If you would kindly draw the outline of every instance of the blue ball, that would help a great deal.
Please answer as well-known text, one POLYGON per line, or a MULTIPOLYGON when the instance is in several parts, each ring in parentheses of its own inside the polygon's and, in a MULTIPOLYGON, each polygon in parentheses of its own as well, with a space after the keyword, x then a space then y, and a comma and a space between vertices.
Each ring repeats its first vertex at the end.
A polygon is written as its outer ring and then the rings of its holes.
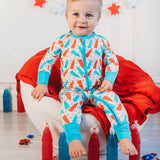
POLYGON ((26 137, 28 138, 33 138, 35 136, 31 134, 26 137))

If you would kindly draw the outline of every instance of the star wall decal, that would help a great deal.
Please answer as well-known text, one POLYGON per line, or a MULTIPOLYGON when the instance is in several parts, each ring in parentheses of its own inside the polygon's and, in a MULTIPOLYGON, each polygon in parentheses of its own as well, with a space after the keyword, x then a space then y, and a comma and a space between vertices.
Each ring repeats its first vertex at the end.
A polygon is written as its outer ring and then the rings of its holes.
POLYGON ((120 6, 118 5, 115 4, 117 3, 112 3, 112 6, 107 8, 111 11, 111 15, 119 14, 119 10, 120 6))
MULTIPOLYGON (((122 1, 118 0, 113 2, 113 0, 109 0, 104 3, 104 5, 105 8, 103 8, 104 13, 105 12, 107 12, 107 16, 111 16, 113 15, 120 14, 119 12, 123 11, 123 9, 128 8, 135 8, 138 4, 139 1, 142 1, 140 0, 124 0, 122 1)), ((65 6, 66 0, 34 0, 35 3, 34 6, 37 6, 45 9, 49 11, 50 15, 51 14, 63 15, 65 11, 65 6)))
POLYGON ((35 2, 34 6, 38 6, 42 8, 44 3, 46 3, 46 1, 44 0, 35 0, 35 2))

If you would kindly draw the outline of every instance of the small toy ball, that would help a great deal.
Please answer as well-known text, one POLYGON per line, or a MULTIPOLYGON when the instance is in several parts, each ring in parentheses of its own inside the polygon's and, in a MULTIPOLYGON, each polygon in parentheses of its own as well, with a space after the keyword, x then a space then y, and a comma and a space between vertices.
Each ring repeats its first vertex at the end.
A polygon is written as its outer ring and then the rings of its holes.
POLYGON ((155 153, 149 153, 151 154, 147 154, 143 156, 142 157, 143 160, 149 160, 154 158, 157 154, 155 153))
POLYGON ((20 145, 26 145, 31 141, 28 139, 21 139, 19 142, 20 145))
POLYGON ((28 138, 33 138, 35 136, 31 134, 26 137, 28 138))

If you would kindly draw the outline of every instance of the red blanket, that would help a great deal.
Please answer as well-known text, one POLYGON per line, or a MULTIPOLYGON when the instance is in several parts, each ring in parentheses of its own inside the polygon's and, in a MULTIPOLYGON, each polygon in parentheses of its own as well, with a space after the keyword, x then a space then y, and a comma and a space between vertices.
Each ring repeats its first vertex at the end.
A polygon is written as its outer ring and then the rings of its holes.
MULTIPOLYGON (((146 116, 149 112, 150 114, 156 113, 160 111, 160 88, 156 86, 150 76, 140 68, 136 64, 117 55, 118 60, 120 65, 118 75, 115 82, 113 89, 119 96, 128 113, 129 119, 131 125, 136 119, 140 125, 146 120, 146 116)), ((38 67, 41 59, 48 49, 47 48, 39 52, 27 61, 16 75, 17 85, 17 92, 20 93, 20 80, 31 85, 35 88, 37 81, 37 77, 38 67)), ((48 86, 49 90, 49 94, 45 95, 55 99, 59 101, 58 94, 61 88, 60 77, 60 60, 58 59, 54 66, 53 66, 49 81, 49 85, 48 86)), ((108 133, 108 129, 110 125, 102 109, 88 106, 82 106, 82 112, 89 113, 93 114, 99 121, 102 127, 106 134, 108 133)), ((104 75, 104 70, 103 74, 104 75)))

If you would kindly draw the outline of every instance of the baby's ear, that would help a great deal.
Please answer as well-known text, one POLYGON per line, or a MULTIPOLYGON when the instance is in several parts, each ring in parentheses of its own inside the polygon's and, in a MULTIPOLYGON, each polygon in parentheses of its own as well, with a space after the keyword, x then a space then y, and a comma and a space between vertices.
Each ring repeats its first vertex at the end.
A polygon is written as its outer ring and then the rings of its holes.
POLYGON ((68 16, 66 12, 65 11, 65 15, 66 21, 68 18, 68 16))
POLYGON ((99 18, 98 16, 97 21, 99 21, 101 17, 99 14, 99 18))

